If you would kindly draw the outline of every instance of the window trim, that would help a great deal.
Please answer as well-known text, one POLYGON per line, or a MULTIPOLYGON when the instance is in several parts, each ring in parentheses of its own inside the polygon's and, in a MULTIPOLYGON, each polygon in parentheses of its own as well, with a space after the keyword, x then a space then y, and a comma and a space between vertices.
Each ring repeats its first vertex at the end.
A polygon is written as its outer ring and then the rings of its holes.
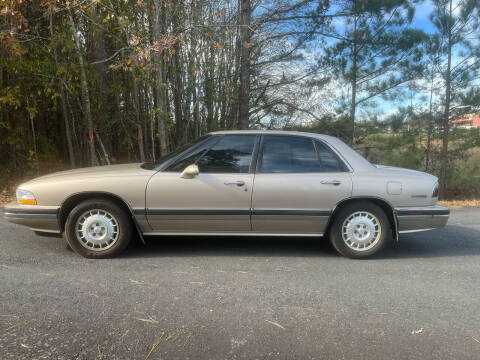
MULTIPOLYGON (((201 156, 196 160, 195 165, 199 161, 215 146, 226 136, 255 136, 254 141, 249 168, 247 172, 232 173, 233 172, 204 172, 204 174, 253 174, 255 169, 254 164, 256 160, 256 152, 258 152, 258 147, 260 135, 258 134, 230 134, 226 134, 216 135, 212 135, 212 137, 218 137, 217 141, 214 141, 211 146, 207 149, 205 149, 201 156)), ((173 159, 171 163, 166 166, 167 167, 173 164, 177 160, 181 158, 185 153, 196 148, 205 142, 208 138, 204 141, 203 141, 193 148, 186 149, 186 150, 173 159)), ((166 173, 181 173, 183 171, 175 171, 159 170, 166 173)))
MULTIPOLYGON (((188 152, 193 150, 197 148, 209 140, 216 137, 218 138, 217 141, 213 142, 214 145, 218 142, 221 137, 222 136, 214 135, 209 135, 207 134, 204 140, 186 149, 182 152, 178 154, 174 157, 168 160, 164 163, 159 165, 155 170, 159 172, 168 172, 175 173, 178 171, 167 171, 166 168, 168 167, 178 160, 188 152)), ((208 150, 210 149, 209 147, 208 150)))
POLYGON ((344 172, 352 173, 355 171, 354 170, 350 164, 346 159, 336 148, 331 145, 325 140, 317 138, 314 138, 314 140, 319 142, 326 146, 329 149, 336 155, 343 166, 344 166, 345 170, 344 172))
POLYGON ((354 171, 345 159, 328 143, 325 140, 310 136, 305 136, 297 134, 261 134, 261 137, 259 147, 259 151, 257 155, 256 165, 256 169, 255 173, 262 174, 324 174, 330 172, 289 172, 283 173, 269 172, 265 172, 261 171, 261 167, 263 160, 264 143, 266 135, 272 137, 276 136, 281 137, 296 137, 310 139, 317 155, 320 167, 321 169, 321 162, 317 148, 316 143, 317 141, 322 143, 338 160, 344 169, 344 171, 335 173, 350 173, 354 171))
POLYGON ((257 134, 255 140, 252 156, 248 173, 255 174, 257 165, 258 157, 261 145, 261 140, 262 136, 261 134, 257 134))
MULTIPOLYGON (((336 152, 333 151, 331 147, 329 147, 326 143, 322 142, 321 144, 325 147, 328 152, 332 154, 335 159, 337 159, 337 160, 342 168, 342 171, 331 172, 327 171, 321 171, 324 173, 338 173, 349 172, 349 169, 336 152)), ((320 163, 320 167, 323 168, 323 163, 320 156, 320 152, 317 145, 318 139, 312 139, 314 144, 315 149, 320 163)))
MULTIPOLYGON (((345 172, 353 173, 353 169, 348 162, 336 149, 323 139, 306 135, 294 134, 265 134, 261 133, 256 135, 249 171, 248 173, 254 174, 258 173, 269 174, 274 174, 272 173, 260 172, 261 163, 263 159, 263 145, 265 136, 273 136, 294 137, 307 138, 312 140, 314 144, 318 141, 329 149, 338 159, 345 169, 345 172)), ((153 169, 158 172, 175 173, 181 173, 181 171, 166 171, 165 168, 169 166, 189 151, 200 146, 211 137, 215 137, 219 138, 206 150, 209 150, 219 142, 221 138, 231 134, 205 134, 210 136, 206 136, 205 140, 195 146, 187 149, 173 158, 153 169)), ((240 134, 233 134, 236 135, 254 135, 252 134, 242 133, 240 134)), ((306 174, 304 173, 282 173, 284 174, 306 174)), ((233 174, 231 173, 213 173, 216 174, 233 174)), ((314 149, 317 151, 316 144, 314 149)), ((242 175, 247 173, 238 173, 242 175)), ((277 174, 282 174, 280 173, 274 173, 277 174)), ((201 156, 205 155, 205 153, 201 156)))

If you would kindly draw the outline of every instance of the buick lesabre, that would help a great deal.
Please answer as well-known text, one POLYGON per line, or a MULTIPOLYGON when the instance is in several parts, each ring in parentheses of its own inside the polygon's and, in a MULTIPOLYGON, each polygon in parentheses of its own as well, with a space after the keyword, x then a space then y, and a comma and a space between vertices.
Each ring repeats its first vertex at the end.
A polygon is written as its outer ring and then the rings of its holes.
POLYGON ((189 146, 176 150, 156 163, 130 164, 84 168, 55 173, 37 178, 19 186, 17 190, 17 201, 6 205, 4 215, 8 221, 27 226, 37 232, 62 234, 70 247, 79 254, 91 258, 113 257, 126 248, 136 231, 142 240, 146 236, 176 235, 191 236, 196 235, 275 236, 292 236, 327 237, 340 254, 353 258, 366 258, 378 253, 390 238, 396 240, 401 233, 439 228, 445 225, 449 216, 449 209, 436 205, 438 197, 438 182, 435 176, 411 170, 373 165, 359 154, 337 138, 312 133, 275 131, 224 131, 208 134, 189 146))

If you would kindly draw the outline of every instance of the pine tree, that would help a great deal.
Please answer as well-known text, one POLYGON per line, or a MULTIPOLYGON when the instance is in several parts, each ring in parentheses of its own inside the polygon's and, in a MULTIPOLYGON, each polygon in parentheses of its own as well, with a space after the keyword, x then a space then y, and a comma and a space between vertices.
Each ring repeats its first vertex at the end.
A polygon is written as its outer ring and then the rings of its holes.
POLYGON ((336 77, 350 85, 350 98, 348 107, 351 124, 350 144, 354 144, 355 134, 355 123, 359 107, 379 96, 392 96, 392 92, 400 85, 409 82, 421 73, 422 68, 419 64, 422 54, 419 46, 425 37, 423 31, 413 29, 409 27, 414 15, 413 1, 403 0, 377 1, 355 0, 341 0, 333 3, 333 9, 341 15, 343 20, 340 24, 336 22, 331 24, 329 31, 325 36, 331 39, 331 45, 325 49, 324 62, 330 65, 332 70, 336 77))

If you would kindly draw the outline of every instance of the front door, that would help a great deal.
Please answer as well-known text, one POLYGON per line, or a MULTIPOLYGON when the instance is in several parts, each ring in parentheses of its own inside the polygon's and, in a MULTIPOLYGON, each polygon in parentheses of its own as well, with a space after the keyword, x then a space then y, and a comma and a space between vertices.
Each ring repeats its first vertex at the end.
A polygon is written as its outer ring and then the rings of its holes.
POLYGON ((326 144, 308 137, 279 135, 268 135, 263 137, 255 179, 252 203, 252 231, 260 233, 323 234, 331 212, 337 203, 343 199, 349 197, 352 191, 352 182, 348 168, 326 144))
POLYGON ((148 185, 146 194, 147 218, 150 225, 155 233, 173 233, 246 232, 251 231, 250 217, 251 195, 254 175, 250 165, 257 135, 217 135, 192 151, 187 153, 181 158, 164 170, 153 176, 148 185), (199 175, 190 179, 181 178, 180 174, 185 167, 195 163, 199 168, 199 175))

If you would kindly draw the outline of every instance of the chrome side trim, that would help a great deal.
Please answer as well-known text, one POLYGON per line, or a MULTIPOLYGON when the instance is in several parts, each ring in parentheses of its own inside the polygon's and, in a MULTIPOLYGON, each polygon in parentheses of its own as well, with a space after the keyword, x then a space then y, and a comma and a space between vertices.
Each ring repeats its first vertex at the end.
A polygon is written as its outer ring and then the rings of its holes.
POLYGON ((239 209, 154 209, 143 209, 135 208, 133 211, 134 215, 203 215, 207 216, 214 215, 255 215, 260 216, 265 215, 272 216, 270 215, 305 216, 330 216, 331 212, 330 210, 324 210, 320 209, 318 210, 302 209, 298 210, 292 209, 249 209, 245 210, 239 209))
MULTIPOLYGON (((203 215, 207 216, 212 215, 250 215, 251 211, 250 209, 245 210, 239 209, 149 209, 144 210, 147 215, 203 215)), ((137 210, 133 210, 135 215, 140 215, 141 211, 137 210)))
POLYGON ((43 215, 54 215, 56 216, 58 212, 58 208, 50 209, 49 207, 48 209, 42 208, 21 208, 22 205, 20 205, 16 208, 10 208, 6 207, 5 210, 5 215, 8 214, 22 214, 43 215))
POLYGON ((303 210, 283 209, 252 209, 252 215, 269 215, 267 216, 276 215, 299 216, 326 216, 326 217, 330 216, 331 212, 330 210, 303 210))
POLYGON ((397 216, 431 216, 429 215, 438 216, 447 216, 451 213, 449 209, 425 209, 421 208, 417 209, 413 208, 412 209, 400 210, 396 209, 397 216))
POLYGON ((57 215, 56 214, 44 213, 21 213, 11 212, 7 212, 3 214, 5 218, 9 218, 28 219, 36 219, 40 218, 49 219, 56 219, 57 215))
POLYGON ((406 210, 413 211, 450 211, 449 208, 443 206, 437 205, 428 205, 426 206, 407 206, 395 207, 396 212, 397 211, 408 211, 406 210))
POLYGON ((320 237, 324 235, 323 233, 271 233, 249 232, 146 232, 142 234, 145 236, 200 236, 264 236, 287 237, 320 237))
POLYGON ((423 229, 407 230, 399 231, 399 234, 402 234, 413 233, 426 231, 433 230, 436 228, 427 228, 423 229))
POLYGON ((32 230, 38 233, 42 233, 55 234, 61 234, 63 233, 59 230, 55 230, 43 229, 30 228, 30 230, 32 230))

